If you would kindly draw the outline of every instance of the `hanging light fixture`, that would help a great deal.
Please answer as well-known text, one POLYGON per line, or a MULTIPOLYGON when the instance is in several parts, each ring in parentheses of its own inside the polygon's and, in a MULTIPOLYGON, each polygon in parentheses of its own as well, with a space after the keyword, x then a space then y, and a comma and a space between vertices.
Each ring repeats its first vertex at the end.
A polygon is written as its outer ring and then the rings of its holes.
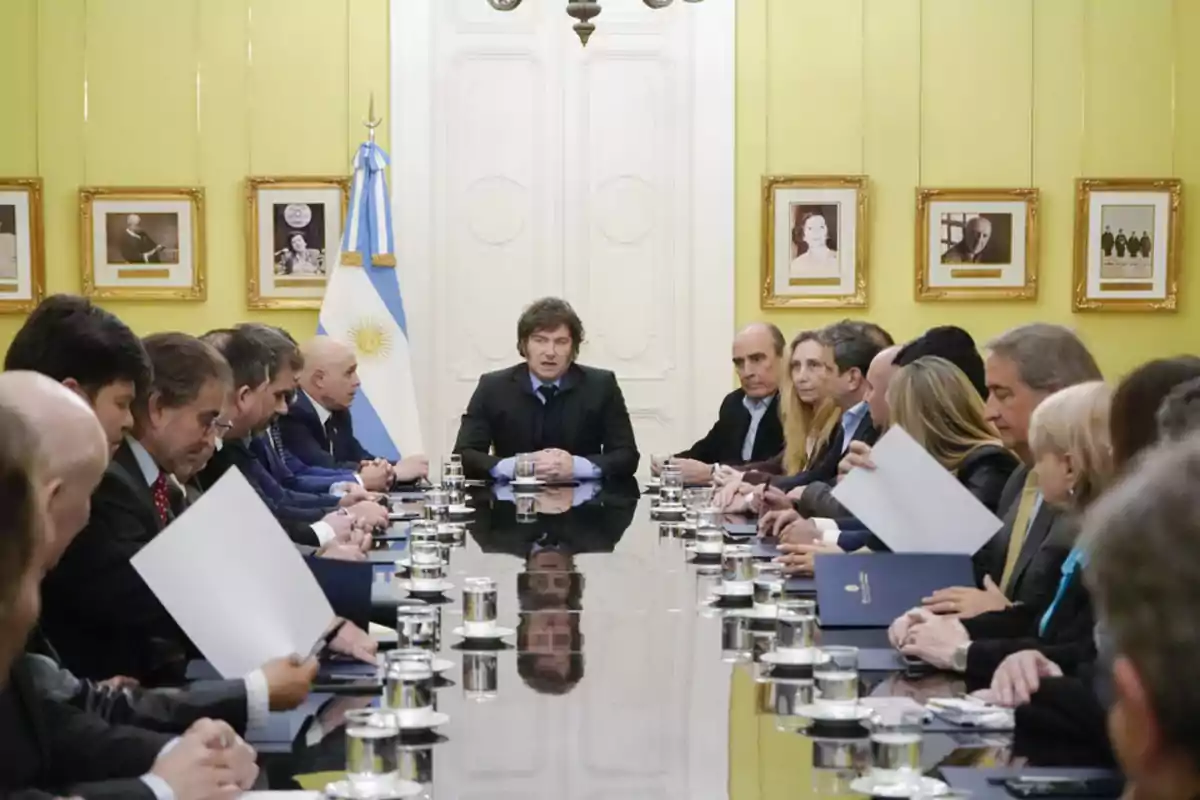
MULTIPOLYGON (((602 12, 599 0, 566 0, 566 11, 568 15, 577 20, 573 27, 585 47, 596 26, 590 21, 602 12)), ((493 9, 501 11, 512 11, 521 5, 522 0, 487 0, 493 9)), ((644 4, 651 9, 662 9, 671 5, 674 0, 643 0, 644 4)), ((698 3, 703 0, 684 0, 684 2, 698 3)))

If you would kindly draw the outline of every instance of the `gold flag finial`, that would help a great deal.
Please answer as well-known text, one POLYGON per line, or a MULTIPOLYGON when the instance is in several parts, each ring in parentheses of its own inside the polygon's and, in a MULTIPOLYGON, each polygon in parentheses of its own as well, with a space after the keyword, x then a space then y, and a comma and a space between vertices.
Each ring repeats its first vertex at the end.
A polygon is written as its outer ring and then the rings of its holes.
POLYGON ((376 130, 382 123, 382 119, 375 116, 375 109, 374 94, 372 91, 369 101, 368 118, 364 121, 364 125, 368 130, 368 139, 371 144, 375 143, 376 130))

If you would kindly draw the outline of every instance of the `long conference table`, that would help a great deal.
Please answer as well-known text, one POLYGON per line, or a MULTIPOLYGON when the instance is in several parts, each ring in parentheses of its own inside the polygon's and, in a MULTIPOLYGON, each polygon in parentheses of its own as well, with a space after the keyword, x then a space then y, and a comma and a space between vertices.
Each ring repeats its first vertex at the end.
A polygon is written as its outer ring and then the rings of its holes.
MULTIPOLYGON (((450 721, 435 733, 405 739, 404 777, 422 784, 425 798, 681 798, 783 798, 848 795, 848 781, 868 765, 867 732, 828 734, 789 714, 789 685, 758 660, 770 647, 773 630, 711 604, 721 578, 718 567, 691 563, 684 538, 651 518, 651 499, 631 483, 561 490, 540 500, 533 521, 519 521, 512 499, 489 489, 475 493, 465 545, 452 551, 447 578, 456 586, 441 605, 441 657, 453 662, 436 693, 436 706, 450 721), (451 631, 461 622, 461 586, 466 577, 492 577, 498 584, 498 623, 518 631, 498 650, 467 652, 451 631)), ((320 789, 345 769, 345 740, 339 724, 346 710, 371 703, 373 698, 315 696, 299 711, 276 716, 272 741, 257 741, 265 779, 271 789, 320 789)), ((1071 764, 1048 743, 1014 741, 1013 734, 944 726, 926 729, 922 761, 923 768, 1071 764)), ((951 675, 907 680, 902 673, 861 671, 862 697, 948 697, 964 693, 965 686, 951 675)), ((394 600, 407 597, 390 563, 375 566, 376 618, 394 625, 394 600)), ((820 634, 825 644, 842 642, 842 633, 869 644, 885 639, 882 631, 826 632, 820 634)))

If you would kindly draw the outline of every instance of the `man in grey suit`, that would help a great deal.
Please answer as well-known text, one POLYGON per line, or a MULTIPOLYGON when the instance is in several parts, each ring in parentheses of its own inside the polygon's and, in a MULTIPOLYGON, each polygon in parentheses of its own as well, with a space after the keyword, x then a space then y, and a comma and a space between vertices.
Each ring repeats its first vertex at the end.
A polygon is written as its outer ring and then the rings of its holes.
POLYGON ((1033 473, 1028 437, 1030 420, 1036 407, 1054 392, 1079 383, 1103 379, 1098 366, 1084 344, 1070 329, 1056 325, 1035 323, 1018 326, 998 336, 986 345, 987 416, 1000 434, 1004 444, 1020 457, 1024 465, 1012 474, 998 506, 1005 525, 974 557, 982 588, 956 587, 940 590, 926 600, 926 606, 935 613, 957 614, 964 619, 1020 602, 1039 610, 1048 605, 1058 584, 1062 563, 1076 538, 1076 526, 1071 519, 1042 502, 1033 473))

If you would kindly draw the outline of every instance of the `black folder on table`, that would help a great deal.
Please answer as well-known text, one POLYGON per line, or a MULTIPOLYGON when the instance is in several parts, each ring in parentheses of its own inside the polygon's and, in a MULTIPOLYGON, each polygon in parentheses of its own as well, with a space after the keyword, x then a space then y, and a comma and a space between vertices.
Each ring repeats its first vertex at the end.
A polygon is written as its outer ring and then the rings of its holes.
MULTIPOLYGON (((939 770, 943 778, 953 790, 966 792, 975 800, 1013 800, 1001 781, 1008 778, 1048 778, 1084 781, 1095 780, 1121 781, 1121 774, 1112 770, 1096 768, 1047 768, 1027 766, 1019 768, 982 768, 944 767, 939 770)), ((1092 800, 1103 795, 1085 794, 1056 796, 1054 800, 1092 800)))
POLYGON ((887 627, 899 616, 921 603, 922 599, 939 589, 954 586, 975 586, 975 578, 971 557, 966 555, 873 553, 858 554, 817 555, 814 566, 819 620, 822 627, 887 627))
POLYGON ((727 537, 735 539, 742 539, 756 535, 758 530, 757 522, 734 522, 728 521, 723 524, 725 534, 727 537))

